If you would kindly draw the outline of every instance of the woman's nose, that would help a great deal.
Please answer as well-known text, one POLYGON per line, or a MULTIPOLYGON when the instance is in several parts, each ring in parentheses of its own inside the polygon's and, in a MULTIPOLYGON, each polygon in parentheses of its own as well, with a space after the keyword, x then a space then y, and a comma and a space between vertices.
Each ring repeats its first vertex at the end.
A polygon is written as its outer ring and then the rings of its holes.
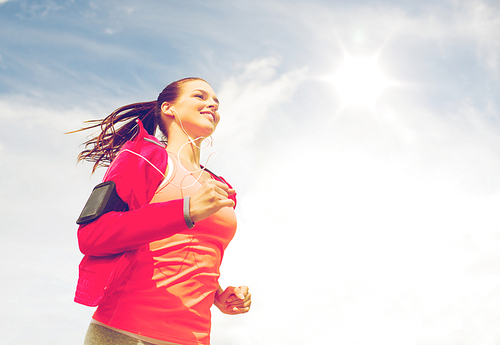
POLYGON ((218 105, 215 101, 211 101, 213 102, 209 103, 208 108, 212 109, 216 111, 217 111, 218 107, 218 105))

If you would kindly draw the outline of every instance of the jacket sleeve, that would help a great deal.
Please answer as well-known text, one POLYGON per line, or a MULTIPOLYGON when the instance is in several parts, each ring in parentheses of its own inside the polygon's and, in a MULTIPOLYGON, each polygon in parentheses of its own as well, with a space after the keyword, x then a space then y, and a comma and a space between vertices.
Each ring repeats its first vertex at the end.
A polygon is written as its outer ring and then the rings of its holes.
POLYGON ((105 256, 137 249, 150 242, 162 239, 184 230, 188 229, 184 219, 182 199, 153 204, 149 203, 163 177, 160 171, 164 171, 167 163, 167 153, 164 147, 151 143, 155 139, 150 136, 148 141, 143 140, 148 136, 141 123, 138 124, 140 129, 135 139, 126 143, 108 169, 103 180, 113 180, 116 185, 118 195, 129 205, 129 212, 109 212, 90 223, 81 225, 78 230, 78 241, 81 252, 86 255, 99 256, 105 256))
POLYGON ((78 230, 78 241, 81 252, 86 255, 99 256, 104 256, 121 253, 127 251, 137 249, 146 244, 167 237, 184 230, 188 229, 183 216, 183 200, 179 199, 166 202, 151 204, 147 204, 135 210, 124 212, 110 212, 103 215, 93 222, 80 226, 78 230))

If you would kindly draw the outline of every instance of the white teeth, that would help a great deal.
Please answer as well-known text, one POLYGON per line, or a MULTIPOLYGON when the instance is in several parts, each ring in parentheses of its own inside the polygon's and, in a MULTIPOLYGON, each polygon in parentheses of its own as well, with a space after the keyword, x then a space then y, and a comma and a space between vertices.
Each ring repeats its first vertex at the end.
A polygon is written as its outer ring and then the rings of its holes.
POLYGON ((215 118, 213 114, 209 113, 203 113, 207 115, 209 115, 214 121, 215 118))

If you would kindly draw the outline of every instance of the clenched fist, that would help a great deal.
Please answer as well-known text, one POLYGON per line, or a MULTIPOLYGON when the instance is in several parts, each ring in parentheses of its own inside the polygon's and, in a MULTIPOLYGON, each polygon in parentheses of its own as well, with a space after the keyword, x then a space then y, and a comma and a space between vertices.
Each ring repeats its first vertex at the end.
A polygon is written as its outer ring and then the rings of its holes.
POLYGON ((190 212, 191 220, 195 223, 204 219, 215 213, 223 207, 234 207, 234 201, 228 198, 229 196, 234 194, 235 190, 229 188, 225 183, 211 179, 206 181, 197 193, 190 198, 190 212))

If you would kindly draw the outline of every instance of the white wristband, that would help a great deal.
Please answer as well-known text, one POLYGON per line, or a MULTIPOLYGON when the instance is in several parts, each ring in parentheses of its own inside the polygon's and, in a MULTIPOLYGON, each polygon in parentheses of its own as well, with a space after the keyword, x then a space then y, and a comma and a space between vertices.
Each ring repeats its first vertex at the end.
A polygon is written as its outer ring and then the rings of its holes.
POLYGON ((193 228, 195 224, 192 222, 190 214, 190 196, 186 196, 184 199, 183 204, 183 209, 184 219, 189 229, 193 228))

